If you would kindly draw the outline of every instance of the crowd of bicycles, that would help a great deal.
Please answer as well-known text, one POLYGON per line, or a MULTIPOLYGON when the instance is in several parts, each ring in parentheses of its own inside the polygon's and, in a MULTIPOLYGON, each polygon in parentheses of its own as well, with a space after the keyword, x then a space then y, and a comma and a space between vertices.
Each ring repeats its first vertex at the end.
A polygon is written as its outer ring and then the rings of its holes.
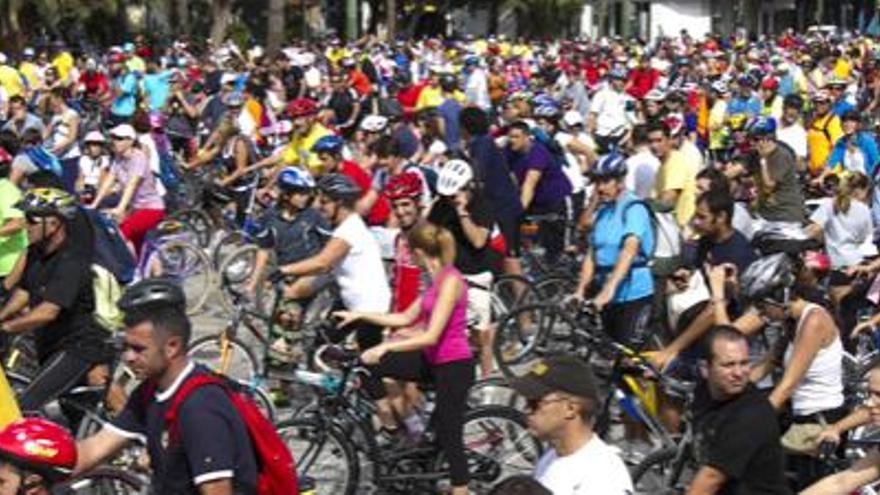
POLYGON ((880 110, 880 46, 868 35, 816 31, 759 37, 692 36, 686 32, 648 42, 615 38, 546 41, 498 38, 295 42, 270 55, 261 48, 138 39, 97 53, 55 43, 0 56, 0 346, 8 398, 0 381, 0 454, 0 494, 238 494, 483 493, 506 494, 743 493, 875 493, 880 479, 880 331, 880 259, 877 120, 880 110))

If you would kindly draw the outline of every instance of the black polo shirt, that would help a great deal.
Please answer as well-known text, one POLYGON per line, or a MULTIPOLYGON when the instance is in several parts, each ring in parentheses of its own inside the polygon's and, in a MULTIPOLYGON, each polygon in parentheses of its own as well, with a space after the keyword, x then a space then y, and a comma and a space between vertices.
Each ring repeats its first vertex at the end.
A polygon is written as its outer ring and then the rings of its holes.
POLYGON ((71 351, 90 361, 100 361, 104 356, 103 344, 104 336, 94 321, 93 314, 95 307, 91 266, 91 250, 79 247, 75 238, 69 237, 54 252, 46 254, 42 249, 33 246, 28 249, 27 262, 22 281, 22 287, 29 295, 29 307, 33 308, 46 301, 61 307, 56 319, 35 331, 38 356, 41 362, 45 362, 52 355, 62 350, 71 351))
POLYGON ((157 392, 150 398, 143 384, 133 392, 124 411, 107 427, 128 438, 146 438, 152 473, 152 492, 164 495, 198 495, 198 484, 221 479, 233 479, 235 495, 254 495, 257 475, 256 459, 245 424, 238 416, 226 392, 217 386, 207 385, 195 389, 180 406, 177 417, 178 441, 171 446, 165 420, 165 415, 172 398, 183 382, 190 377, 207 373, 205 369, 191 363, 168 390, 157 392))

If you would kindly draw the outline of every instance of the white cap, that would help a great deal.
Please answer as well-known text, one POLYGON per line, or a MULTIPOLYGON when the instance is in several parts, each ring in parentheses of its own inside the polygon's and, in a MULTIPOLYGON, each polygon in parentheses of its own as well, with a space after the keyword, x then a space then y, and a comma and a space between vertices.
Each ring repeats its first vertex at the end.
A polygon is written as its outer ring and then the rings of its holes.
POLYGON ((0 52, 0 64, 6 64, 8 61, 8 59, 5 53, 0 52))
POLYGON ((136 133, 132 126, 128 124, 121 124, 113 128, 109 132, 110 136, 115 137, 127 139, 136 139, 136 133))
POLYGON ((388 124, 388 120, 386 117, 378 115, 368 115, 361 121, 360 125, 360 129, 364 131, 371 132, 382 132, 386 128, 388 124))
POLYGON ((571 110, 566 112, 563 116, 563 121, 567 127, 572 127, 578 125, 583 125, 584 121, 583 116, 577 111, 571 110))
POLYGON ((230 83, 235 83, 237 79, 237 75, 233 73, 230 73, 226 72, 228 73, 223 73, 220 80, 221 85, 224 85, 230 83))
POLYGON ((87 133, 84 139, 84 143, 104 143, 105 139, 102 133, 98 131, 91 131, 87 133))

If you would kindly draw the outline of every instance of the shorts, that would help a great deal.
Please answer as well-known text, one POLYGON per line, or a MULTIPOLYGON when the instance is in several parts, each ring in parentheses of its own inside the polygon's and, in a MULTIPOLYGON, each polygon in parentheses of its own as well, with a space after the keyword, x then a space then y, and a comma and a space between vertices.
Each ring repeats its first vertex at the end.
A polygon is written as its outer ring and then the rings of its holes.
POLYGON ((500 231, 504 237, 507 250, 507 256, 511 258, 519 258, 521 255, 521 235, 519 218, 511 216, 506 218, 499 218, 497 221, 500 231))
POLYGON ((491 305, 491 288, 493 281, 493 275, 490 271, 476 274, 468 274, 463 276, 468 282, 467 320, 470 327, 472 322, 474 327, 479 330, 485 330, 489 328, 492 322, 491 305))

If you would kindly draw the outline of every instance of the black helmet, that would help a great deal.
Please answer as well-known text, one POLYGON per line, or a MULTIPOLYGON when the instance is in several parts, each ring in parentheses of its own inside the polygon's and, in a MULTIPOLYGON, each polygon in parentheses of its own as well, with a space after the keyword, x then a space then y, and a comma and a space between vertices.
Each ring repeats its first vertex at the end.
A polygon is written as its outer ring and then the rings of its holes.
POLYGON ((66 220, 70 220, 74 219, 78 208, 76 198, 69 193, 60 189, 50 188, 35 188, 26 192, 23 197, 15 206, 25 214, 36 217, 42 217, 55 216, 66 220))
POLYGON ((125 290, 117 304, 120 310, 126 312, 151 306, 175 306, 185 310, 186 304, 186 297, 180 285, 172 279, 164 277, 143 279, 132 285, 125 290))
POLYGON ((353 201, 359 198, 363 191, 347 176, 340 174, 329 174, 320 178, 317 184, 317 188, 320 193, 329 197, 335 200, 344 201, 353 201))
POLYGON ((753 262, 740 278, 742 294, 746 300, 753 303, 764 300, 769 300, 781 304, 787 302, 787 295, 785 290, 791 287, 795 281, 794 267, 790 257, 783 252, 763 257, 753 262))

